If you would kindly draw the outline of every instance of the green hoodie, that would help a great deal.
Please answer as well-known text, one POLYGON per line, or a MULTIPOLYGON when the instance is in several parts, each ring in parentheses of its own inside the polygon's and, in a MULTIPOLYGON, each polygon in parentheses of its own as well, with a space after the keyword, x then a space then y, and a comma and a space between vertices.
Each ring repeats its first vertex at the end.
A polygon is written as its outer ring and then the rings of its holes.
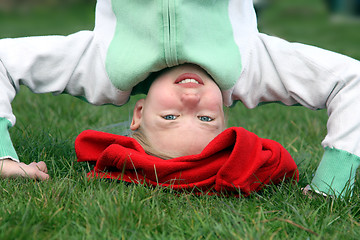
POLYGON ((241 59, 239 50, 235 42, 228 11, 229 1, 219 0, 198 1, 190 0, 165 1, 161 0, 146 1, 142 0, 113 0, 112 5, 116 20, 116 24, 114 36, 109 46, 106 57, 106 69, 113 84, 118 88, 125 91, 130 89, 143 80, 152 72, 190 62, 200 65, 211 75, 222 89, 229 89, 234 86, 241 73, 241 59))

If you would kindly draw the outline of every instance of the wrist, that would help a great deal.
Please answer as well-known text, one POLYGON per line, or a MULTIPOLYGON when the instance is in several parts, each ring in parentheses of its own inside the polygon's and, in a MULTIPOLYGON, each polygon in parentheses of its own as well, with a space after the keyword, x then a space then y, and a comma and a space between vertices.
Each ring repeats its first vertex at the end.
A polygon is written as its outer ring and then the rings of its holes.
POLYGON ((0 162, 0 177, 4 177, 4 178, 8 177, 13 176, 16 171, 16 170, 19 166, 19 163, 8 158, 6 159, 1 159, 0 162))
POLYGON ((347 191, 351 193, 354 185, 356 171, 360 164, 360 157, 345 151, 333 148, 327 147, 317 170, 313 179, 311 183, 311 187, 315 190, 329 195, 340 196, 342 197, 346 195, 347 191))
POLYGON ((19 162, 18 157, 14 148, 8 131, 11 126, 12 126, 10 121, 5 118, 0 118, 0 159, 11 159, 17 162, 19 162))

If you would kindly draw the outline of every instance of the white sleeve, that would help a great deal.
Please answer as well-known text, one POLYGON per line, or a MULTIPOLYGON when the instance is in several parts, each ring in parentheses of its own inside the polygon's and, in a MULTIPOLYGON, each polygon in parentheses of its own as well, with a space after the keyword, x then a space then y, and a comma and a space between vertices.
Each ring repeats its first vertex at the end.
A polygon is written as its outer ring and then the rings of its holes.
POLYGON ((10 104, 19 88, 21 84, 25 85, 31 89, 34 93, 40 93, 51 92, 57 94, 65 92, 75 96, 81 96, 85 97, 87 101, 93 104, 105 104, 109 103, 117 105, 123 104, 127 101, 121 98, 123 94, 114 87, 109 80, 105 70, 105 50, 91 31, 83 31, 67 36, 52 36, 32 37, 12 39, 4 39, 0 40, 0 103, 0 117, 7 117, 14 125, 15 119, 12 115, 10 104))
POLYGON ((67 36, 52 36, 30 37, 11 39, 4 39, 0 40, 0 121, 2 118, 2 129, 0 133, 1 136, 8 135, 7 130, 9 121, 11 126, 15 124, 15 117, 12 112, 11 103, 19 89, 21 85, 25 85, 31 89, 34 93, 45 93, 50 92, 55 94, 59 94, 65 92, 74 96, 80 96, 86 99, 90 103, 98 105, 105 104, 121 105, 127 102, 130 93, 120 91, 113 86, 108 77, 105 68, 106 47, 99 41, 92 31, 83 31, 67 36))
POLYGON ((360 62, 349 57, 312 46, 296 43, 291 43, 276 37, 272 37, 264 34, 257 34, 248 46, 248 55, 243 56, 243 71, 241 76, 234 88, 225 92, 225 102, 228 106, 235 100, 241 100, 247 107, 252 108, 263 102, 282 102, 287 105, 300 104, 311 109, 320 109, 327 108, 329 117, 327 125, 328 133, 322 144, 325 147, 340 149, 351 153, 360 156, 360 84, 360 62))

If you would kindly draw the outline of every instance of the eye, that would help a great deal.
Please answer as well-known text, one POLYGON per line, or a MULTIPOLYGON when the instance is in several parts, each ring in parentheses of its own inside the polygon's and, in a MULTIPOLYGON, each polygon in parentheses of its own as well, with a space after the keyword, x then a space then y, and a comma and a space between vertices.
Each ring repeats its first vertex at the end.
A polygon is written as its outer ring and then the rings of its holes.
POLYGON ((198 118, 200 121, 209 122, 213 121, 214 119, 208 116, 199 116, 198 118))
POLYGON ((171 115, 166 115, 161 117, 164 118, 166 120, 174 120, 178 117, 174 115, 169 114, 171 115))

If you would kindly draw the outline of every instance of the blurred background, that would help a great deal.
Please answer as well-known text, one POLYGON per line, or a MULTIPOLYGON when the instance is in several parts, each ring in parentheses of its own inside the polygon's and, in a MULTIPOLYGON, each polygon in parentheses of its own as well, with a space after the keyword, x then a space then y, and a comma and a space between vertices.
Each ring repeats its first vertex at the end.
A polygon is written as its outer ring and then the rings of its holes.
POLYGON ((96 0, 0 0, 0 38, 9 37, 15 37, 41 35, 54 34, 59 34, 66 35, 81 30, 92 30, 94 23, 94 15, 96 0))
POLYGON ((4 11, 23 11, 32 10, 33 8, 44 7, 46 8, 56 6, 56 7, 60 7, 72 5, 77 4, 87 4, 96 1, 86 0, 2 0, 0 3, 1 9, 4 11))
MULTIPOLYGON (((254 0, 255 5, 258 16, 259 31, 281 37, 290 41, 300 42, 315 45, 360 59, 360 0, 254 0)), ((94 13, 96 0, 0 0, 0 38, 53 34, 59 34, 66 35, 81 30, 92 30, 94 23, 94 13)))
MULTIPOLYGON (((360 0, 323 0, 324 3, 329 11, 334 15, 341 15, 348 18, 356 17, 360 15, 360 0)), ((265 8, 268 7, 271 2, 274 2, 274 0, 253 0, 256 11, 259 13, 265 8)))

